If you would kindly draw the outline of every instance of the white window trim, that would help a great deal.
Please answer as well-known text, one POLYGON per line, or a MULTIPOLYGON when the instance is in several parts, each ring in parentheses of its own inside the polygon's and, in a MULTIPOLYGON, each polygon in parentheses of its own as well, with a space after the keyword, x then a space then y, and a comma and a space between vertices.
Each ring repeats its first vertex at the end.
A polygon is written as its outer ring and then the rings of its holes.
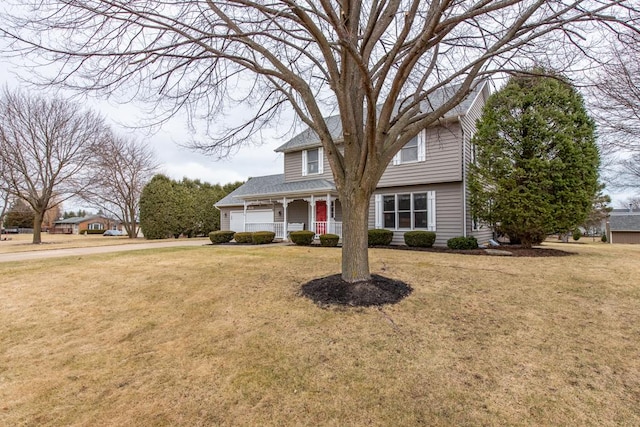
POLYGON ((410 164, 415 163, 422 162, 426 161, 426 129, 419 132, 417 136, 417 160, 407 161, 403 162, 401 154, 402 153, 402 149, 398 151, 393 158, 392 163, 393 165, 410 164))
POLYGON ((323 147, 319 147, 306 150, 302 150, 302 176, 315 175, 320 175, 324 173, 324 164, 323 147), (309 173, 308 168, 308 151, 313 150, 318 149, 318 173, 309 173))
POLYGON ((383 201, 385 196, 394 196, 395 200, 394 206, 395 212, 395 227, 391 230, 398 231, 421 230, 432 231, 436 231, 436 191, 416 191, 414 192, 403 192, 395 193, 375 194, 374 205, 374 216, 375 220, 374 224, 375 228, 386 228, 384 225, 384 205, 383 201), (424 194, 425 192, 427 196, 427 228, 415 228, 414 219, 414 194, 424 194), (398 228, 399 221, 398 198, 399 194, 410 194, 411 211, 411 228, 398 228))

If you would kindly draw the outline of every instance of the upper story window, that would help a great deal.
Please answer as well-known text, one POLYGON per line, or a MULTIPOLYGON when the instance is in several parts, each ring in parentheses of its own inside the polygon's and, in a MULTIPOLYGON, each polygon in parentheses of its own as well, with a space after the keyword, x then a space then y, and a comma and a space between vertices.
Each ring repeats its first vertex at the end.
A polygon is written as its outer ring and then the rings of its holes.
POLYGON ((323 147, 313 149, 305 150, 302 153, 302 175, 304 176, 318 174, 323 174, 323 147))
POLYGON ((426 159, 426 130, 423 130, 406 144, 393 158, 393 164, 396 165, 425 161, 426 159))

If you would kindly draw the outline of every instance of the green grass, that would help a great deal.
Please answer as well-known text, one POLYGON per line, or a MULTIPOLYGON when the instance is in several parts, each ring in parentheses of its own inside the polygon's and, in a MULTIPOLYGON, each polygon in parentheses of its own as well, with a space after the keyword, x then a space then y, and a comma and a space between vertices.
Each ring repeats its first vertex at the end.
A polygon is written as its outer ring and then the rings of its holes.
POLYGON ((175 248, 93 256, 71 258, 0 265, 0 425, 140 425, 330 425, 471 425, 640 425, 640 287, 638 283, 640 247, 597 244, 564 245, 547 244, 555 248, 566 248, 579 254, 560 258, 519 258, 485 257, 375 249, 370 251, 372 272, 408 282, 415 291, 399 304, 377 308, 320 308, 298 294, 301 283, 340 271, 340 250, 288 246, 175 248))

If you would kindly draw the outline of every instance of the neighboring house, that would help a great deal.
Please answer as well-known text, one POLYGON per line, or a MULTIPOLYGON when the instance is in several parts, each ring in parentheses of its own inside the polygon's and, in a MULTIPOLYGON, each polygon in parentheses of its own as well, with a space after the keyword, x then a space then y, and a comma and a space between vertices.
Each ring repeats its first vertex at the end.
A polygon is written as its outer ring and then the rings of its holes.
MULTIPOLYGON (((444 245, 451 237, 473 235, 482 243, 491 238, 492 230, 473 221, 468 208, 467 172, 469 163, 473 161, 474 150, 470 141, 475 129, 475 124, 489 95, 488 82, 482 82, 460 105, 452 110, 436 124, 427 128, 405 146, 394 158, 382 176, 371 200, 369 214, 369 228, 383 228, 395 231, 393 243, 402 245, 404 232, 412 230, 429 230, 437 233, 436 245, 444 245)), ((221 211, 221 228, 236 231, 270 230, 276 232, 276 237, 285 238, 290 231, 303 229, 314 230, 316 234, 333 233, 342 235, 342 210, 329 164, 316 133, 309 128, 274 150, 284 154, 284 174, 249 178, 247 182, 214 205, 221 211)), ((342 130, 339 115, 325 118, 329 129, 338 142, 341 138, 342 130)), ((446 100, 451 89, 444 88, 434 93, 428 103, 435 108, 446 100)))
POLYGON ((54 227, 48 230, 50 234, 80 234, 86 230, 101 230, 114 229, 121 230, 120 224, 114 219, 99 215, 92 215, 94 216, 80 217, 75 217, 59 220, 54 222, 54 227))
POLYGON ((613 243, 640 244, 640 210, 626 209, 614 209, 610 214, 608 221, 608 242, 613 243))

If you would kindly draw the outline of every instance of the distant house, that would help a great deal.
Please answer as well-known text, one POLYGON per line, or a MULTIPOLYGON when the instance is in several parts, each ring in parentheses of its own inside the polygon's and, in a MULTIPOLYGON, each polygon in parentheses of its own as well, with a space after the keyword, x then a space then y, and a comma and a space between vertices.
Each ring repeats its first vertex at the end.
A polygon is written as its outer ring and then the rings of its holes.
POLYGON ((640 210, 636 209, 614 209, 610 214, 608 225, 608 242, 613 243, 640 244, 640 210))
MULTIPOLYGON (((481 243, 492 237, 492 229, 473 220, 468 203, 467 173, 469 164, 474 161, 474 148, 470 142, 476 128, 475 124, 489 95, 489 86, 486 81, 480 83, 471 94, 436 123, 423 130, 398 153, 384 172, 370 201, 369 228, 384 228, 394 231, 394 244, 402 244, 404 232, 412 230, 429 230, 437 233, 436 245, 445 245, 448 238, 459 236, 475 236, 481 243)), ((316 133, 308 128, 275 150, 284 154, 284 174, 248 178, 247 182, 214 205, 221 211, 221 228, 236 231, 270 230, 276 232, 276 237, 286 239, 289 231, 305 229, 314 231, 317 235, 328 233, 342 235, 342 209, 327 157, 316 133)), ((448 100, 455 89, 446 87, 434 92, 423 108, 435 108, 448 100)), ((342 127, 339 115, 325 118, 328 127, 341 150, 342 127)))
POLYGON ((53 228, 48 229, 50 234, 81 234, 86 230, 103 230, 114 229, 121 230, 121 226, 117 220, 100 215, 92 215, 94 216, 80 217, 74 217, 55 221, 53 228))

